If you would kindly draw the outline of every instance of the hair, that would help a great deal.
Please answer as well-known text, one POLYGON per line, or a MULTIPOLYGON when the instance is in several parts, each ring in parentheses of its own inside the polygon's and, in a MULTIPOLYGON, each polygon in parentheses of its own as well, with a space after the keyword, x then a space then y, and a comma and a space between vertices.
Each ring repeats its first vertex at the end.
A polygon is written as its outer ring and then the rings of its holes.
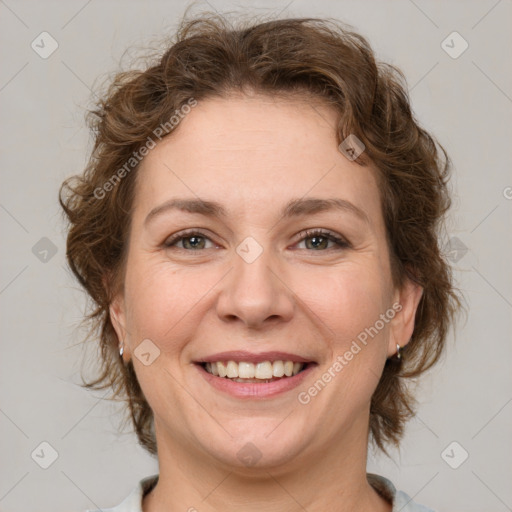
POLYGON ((415 402, 408 384, 439 360, 459 302, 449 266, 440 248, 441 230, 450 202, 448 180, 451 164, 446 152, 429 133, 420 127, 412 112, 404 76, 395 66, 377 61, 367 39, 336 20, 307 18, 239 21, 235 27, 222 16, 204 14, 195 18, 182 20, 173 42, 144 70, 133 70, 117 73, 88 117, 94 143, 89 162, 81 175, 69 178, 61 186, 59 200, 69 223, 67 238, 67 261, 72 271, 89 296, 90 310, 84 320, 89 327, 88 338, 99 341, 101 365, 95 379, 84 383, 87 388, 113 390, 113 398, 125 400, 139 441, 151 454, 157 453, 152 411, 139 384, 131 361, 124 363, 118 352, 119 342, 109 314, 109 305, 122 286, 138 164, 127 172, 126 164, 153 135, 158 127, 164 124, 192 98, 197 101, 250 91, 286 97, 305 94, 324 103, 340 114, 336 132, 339 143, 352 133, 364 143, 365 151, 354 161, 364 166, 371 164, 376 168, 389 247, 393 283, 400 287, 407 278, 421 285, 423 292, 416 314, 414 331, 400 361, 388 359, 371 401, 369 431, 376 446, 386 452, 386 444, 398 445, 406 422, 414 413, 415 402))

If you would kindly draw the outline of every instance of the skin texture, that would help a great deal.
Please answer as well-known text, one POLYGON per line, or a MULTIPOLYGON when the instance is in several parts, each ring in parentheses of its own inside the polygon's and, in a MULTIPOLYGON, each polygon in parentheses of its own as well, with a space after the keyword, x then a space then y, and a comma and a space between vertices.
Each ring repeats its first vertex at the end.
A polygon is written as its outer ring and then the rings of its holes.
POLYGON ((410 340, 421 289, 408 281, 401 290, 394 288, 375 169, 350 162, 338 149, 335 134, 336 114, 326 107, 298 97, 281 98, 252 94, 204 100, 191 110, 176 131, 148 154, 139 170, 123 287, 109 309, 119 337, 125 343, 124 361, 132 358, 141 387, 154 413, 160 471, 160 482, 144 500, 144 512, 165 510, 250 511, 392 510, 365 480, 370 400, 387 359, 410 340), (300 387, 265 400, 235 398, 217 391, 201 377, 193 361, 226 350, 287 351, 319 363, 300 387), (403 309, 307 404, 298 403, 297 394, 313 385, 351 345, 352 341, 398 301, 403 309), (285 219, 279 212, 290 199, 311 198, 343 198, 364 212, 367 222, 350 211, 332 210, 285 219), (212 200, 221 203, 227 211, 225 219, 171 209, 144 222, 151 210, 172 198, 212 200), (339 247, 333 242, 320 240, 318 249, 301 231, 315 228, 327 230, 349 241, 350 247, 339 247), (161 352, 151 365, 145 366, 132 354, 143 339, 150 339, 161 352), (238 245, 250 235, 264 250, 256 260, 249 264, 235 252, 238 245), (236 455, 246 443, 252 443, 262 455, 256 466, 247 467, 236 455), (171 235, 190 229, 202 231, 194 249, 189 238, 164 247, 171 235))

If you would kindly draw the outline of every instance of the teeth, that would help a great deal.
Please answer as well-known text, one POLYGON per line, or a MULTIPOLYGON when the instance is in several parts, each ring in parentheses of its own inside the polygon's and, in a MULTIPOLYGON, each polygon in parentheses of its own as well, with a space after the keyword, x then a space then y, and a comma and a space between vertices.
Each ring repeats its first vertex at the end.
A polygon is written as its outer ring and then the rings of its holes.
POLYGON ((247 382, 249 378, 252 381, 266 381, 270 379, 284 377, 290 377, 297 374, 304 368, 304 364, 298 362, 277 360, 273 362, 267 361, 257 363, 228 361, 220 362, 209 362, 205 364, 206 371, 216 376, 229 378, 239 382, 247 382))
POLYGON ((263 379, 265 380, 253 378, 252 379, 234 378, 236 379, 230 379, 235 382, 246 383, 267 383, 271 382, 276 379, 263 379))
POLYGON ((237 378, 239 377, 238 364, 233 361, 228 361, 227 366, 227 377, 230 378, 237 378))
POLYGON ((273 364, 273 376, 278 377, 283 377, 285 372, 284 371, 284 365, 283 361, 275 361, 273 364))
MULTIPOLYGON (((245 362, 240 362, 238 365, 238 377, 248 379, 254 378, 255 376, 255 369, 254 364, 245 362)), ((215 363, 212 364, 215 366, 215 363)))
POLYGON ((272 378, 273 374, 273 367, 271 362, 267 361, 263 362, 261 362, 256 364, 255 371, 255 378, 262 379, 268 379, 272 378))
POLYGON ((292 376, 293 372, 293 368, 294 364, 292 361, 286 361, 284 364, 284 372, 287 377, 292 376))
POLYGON ((214 365, 216 364, 217 366, 219 377, 226 377, 227 373, 226 367, 224 363, 222 362, 218 362, 216 363, 212 363, 210 364, 214 365))

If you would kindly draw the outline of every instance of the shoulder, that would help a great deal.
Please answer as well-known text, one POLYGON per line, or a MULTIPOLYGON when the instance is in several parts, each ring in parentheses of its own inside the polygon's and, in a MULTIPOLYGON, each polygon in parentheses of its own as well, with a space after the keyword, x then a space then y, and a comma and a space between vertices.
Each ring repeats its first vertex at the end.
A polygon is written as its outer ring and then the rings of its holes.
POLYGON ((84 512, 142 512, 142 502, 144 495, 150 491, 156 484, 158 480, 158 475, 152 475, 141 480, 128 496, 118 505, 112 508, 105 509, 89 510, 84 512))
POLYGON ((434 512, 432 509, 414 502, 409 495, 402 491, 397 491, 394 485, 387 479, 381 476, 373 474, 368 474, 367 477, 369 482, 373 488, 393 505, 392 512, 434 512))
MULTIPOLYGON (((434 512, 432 509, 416 503, 405 492, 397 491, 393 484, 387 479, 381 476, 373 474, 368 474, 367 477, 369 482, 376 491, 393 504, 392 512, 434 512)), ((158 480, 158 475, 152 475, 140 481, 124 501, 114 508, 91 510, 85 512, 142 512, 142 502, 143 496, 155 486, 158 480)))

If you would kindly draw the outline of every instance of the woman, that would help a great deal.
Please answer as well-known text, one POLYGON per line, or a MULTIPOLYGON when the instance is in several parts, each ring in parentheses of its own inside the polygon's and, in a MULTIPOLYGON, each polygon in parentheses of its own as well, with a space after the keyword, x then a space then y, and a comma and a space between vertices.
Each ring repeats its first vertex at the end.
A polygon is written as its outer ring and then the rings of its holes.
POLYGON ((222 18, 211 16, 183 22, 176 41, 147 71, 119 74, 94 113, 95 146, 87 171, 62 185, 61 202, 70 222, 67 244, 69 265, 96 305, 89 319, 99 330, 103 372, 89 387, 112 387, 116 395, 126 398, 139 442, 159 460, 159 475, 144 479, 115 511, 355 511, 427 511, 382 477, 365 473, 369 438, 384 452, 387 444, 398 444, 406 421, 413 413, 413 400, 406 387, 409 378, 418 376, 438 361, 458 302, 447 265, 439 249, 438 232, 450 201, 446 186, 449 164, 445 152, 414 120, 400 71, 377 61, 364 38, 332 21, 307 19, 275 20, 232 28, 222 18))

